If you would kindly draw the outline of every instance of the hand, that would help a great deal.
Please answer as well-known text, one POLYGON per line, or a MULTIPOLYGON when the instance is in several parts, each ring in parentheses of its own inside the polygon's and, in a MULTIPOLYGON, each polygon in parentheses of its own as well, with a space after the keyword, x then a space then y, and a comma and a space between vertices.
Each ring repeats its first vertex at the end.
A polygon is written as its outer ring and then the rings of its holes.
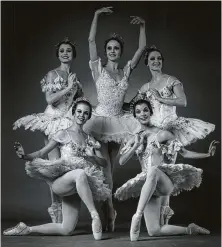
POLYGON ((219 144, 219 141, 214 141, 216 140, 212 141, 209 147, 208 152, 209 156, 214 156, 214 155, 216 151, 216 145, 219 144))
POLYGON ((23 158, 25 154, 24 151, 23 147, 22 146, 19 142, 16 141, 14 145, 14 148, 18 157, 21 159, 23 158))
POLYGON ((100 15, 102 13, 110 14, 114 12, 110 9, 114 8, 111 6, 109 7, 104 7, 97 10, 96 10, 95 14, 98 15, 100 15))
POLYGON ((144 139, 145 135, 143 135, 139 133, 140 134, 136 134, 135 137, 135 141, 133 146, 134 148, 138 148, 141 144, 143 144, 144 139))
POLYGON ((153 96, 154 96, 156 100, 158 100, 162 97, 161 96, 158 91, 159 90, 157 90, 153 88, 149 89, 149 90, 153 96))
POLYGON ((145 22, 141 17, 135 16, 130 16, 132 19, 130 23, 131 24, 145 24, 145 22))
POLYGON ((87 146, 85 150, 85 152, 88 157, 92 157, 96 155, 95 152, 94 148, 92 147, 87 146))
POLYGON ((71 90, 73 88, 76 83, 77 78, 76 77, 76 73, 69 73, 68 78, 68 86, 71 90))

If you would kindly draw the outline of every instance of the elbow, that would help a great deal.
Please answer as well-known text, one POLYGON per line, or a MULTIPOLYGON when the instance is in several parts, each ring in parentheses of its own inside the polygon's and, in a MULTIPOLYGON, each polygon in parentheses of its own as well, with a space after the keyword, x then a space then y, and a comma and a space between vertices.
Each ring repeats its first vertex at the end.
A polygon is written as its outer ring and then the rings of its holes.
POLYGON ((125 163, 122 157, 119 159, 119 162, 120 166, 124 165, 125 163))
POLYGON ((89 44, 91 44, 95 43, 95 39, 91 37, 89 37, 88 40, 89 44))

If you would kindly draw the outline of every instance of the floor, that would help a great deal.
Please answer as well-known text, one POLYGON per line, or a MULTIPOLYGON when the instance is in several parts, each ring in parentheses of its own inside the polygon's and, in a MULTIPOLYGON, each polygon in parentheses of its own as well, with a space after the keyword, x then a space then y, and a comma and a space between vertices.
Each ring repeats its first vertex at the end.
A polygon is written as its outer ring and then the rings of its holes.
MULTIPOLYGON (((126 247, 130 246, 135 247, 139 246, 142 247, 195 247, 221 247, 221 239, 220 232, 214 232, 207 236, 180 236, 158 237, 149 237, 145 229, 141 229, 139 241, 135 242, 130 242, 128 228, 128 226, 117 226, 114 233, 103 233, 103 239, 99 241, 95 241, 91 233, 90 225, 86 226, 79 226, 76 230, 73 236, 19 236, 7 237, 2 235, 1 238, 2 247, 61 247, 99 247, 103 246, 110 247, 126 247)), ((2 223, 2 230, 13 225, 6 223, 2 223)))

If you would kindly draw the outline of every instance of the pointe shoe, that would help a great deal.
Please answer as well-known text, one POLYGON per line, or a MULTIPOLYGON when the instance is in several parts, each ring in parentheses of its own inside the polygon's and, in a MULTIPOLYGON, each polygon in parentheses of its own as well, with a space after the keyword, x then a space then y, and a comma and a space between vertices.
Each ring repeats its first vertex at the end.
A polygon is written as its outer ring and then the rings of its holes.
POLYGON ((102 236, 102 225, 100 220, 99 215, 94 215, 90 216, 92 217, 92 229, 93 235, 95 240, 101 240, 102 236))
POLYGON ((48 208, 48 212, 50 216, 53 223, 62 223, 62 204, 60 203, 54 203, 51 205, 52 206, 48 208))
POLYGON ((107 230, 109 232, 114 232, 115 230, 115 222, 117 215, 116 209, 115 211, 114 209, 112 218, 108 219, 107 230))
POLYGON ((3 231, 3 235, 10 236, 16 236, 27 235, 31 232, 30 229, 25 223, 21 222, 20 223, 15 226, 16 227, 9 228, 3 231))
POLYGON ((174 214, 174 211, 168 206, 161 206, 161 221, 160 225, 168 225, 168 223, 170 219, 174 214))
POLYGON ((190 235, 197 235, 199 234, 206 235, 210 234, 210 231, 193 223, 192 223, 190 224, 189 224, 187 228, 189 236, 190 235))
POLYGON ((131 241, 137 241, 139 237, 140 232, 140 228, 142 215, 141 216, 136 214, 134 214, 132 218, 130 232, 130 237, 131 241))

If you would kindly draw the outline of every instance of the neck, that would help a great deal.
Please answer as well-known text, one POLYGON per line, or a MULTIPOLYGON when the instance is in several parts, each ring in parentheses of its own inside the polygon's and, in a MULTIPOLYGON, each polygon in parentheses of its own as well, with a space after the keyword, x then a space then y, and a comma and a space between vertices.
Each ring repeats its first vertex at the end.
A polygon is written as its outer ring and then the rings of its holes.
POLYGON ((70 71, 71 63, 61 63, 60 68, 60 70, 64 71, 68 73, 70 73, 70 71))
POLYGON ((106 65, 106 67, 107 67, 111 70, 113 71, 118 70, 118 64, 120 64, 116 61, 111 61, 109 59, 106 65))
POLYGON ((159 79, 162 75, 162 71, 161 70, 157 71, 150 70, 152 77, 152 81, 156 81, 159 80, 159 79))
POLYGON ((70 130, 73 130, 77 132, 82 133, 83 131, 83 126, 81 125, 79 125, 75 122, 73 122, 73 124, 70 128, 70 130))

